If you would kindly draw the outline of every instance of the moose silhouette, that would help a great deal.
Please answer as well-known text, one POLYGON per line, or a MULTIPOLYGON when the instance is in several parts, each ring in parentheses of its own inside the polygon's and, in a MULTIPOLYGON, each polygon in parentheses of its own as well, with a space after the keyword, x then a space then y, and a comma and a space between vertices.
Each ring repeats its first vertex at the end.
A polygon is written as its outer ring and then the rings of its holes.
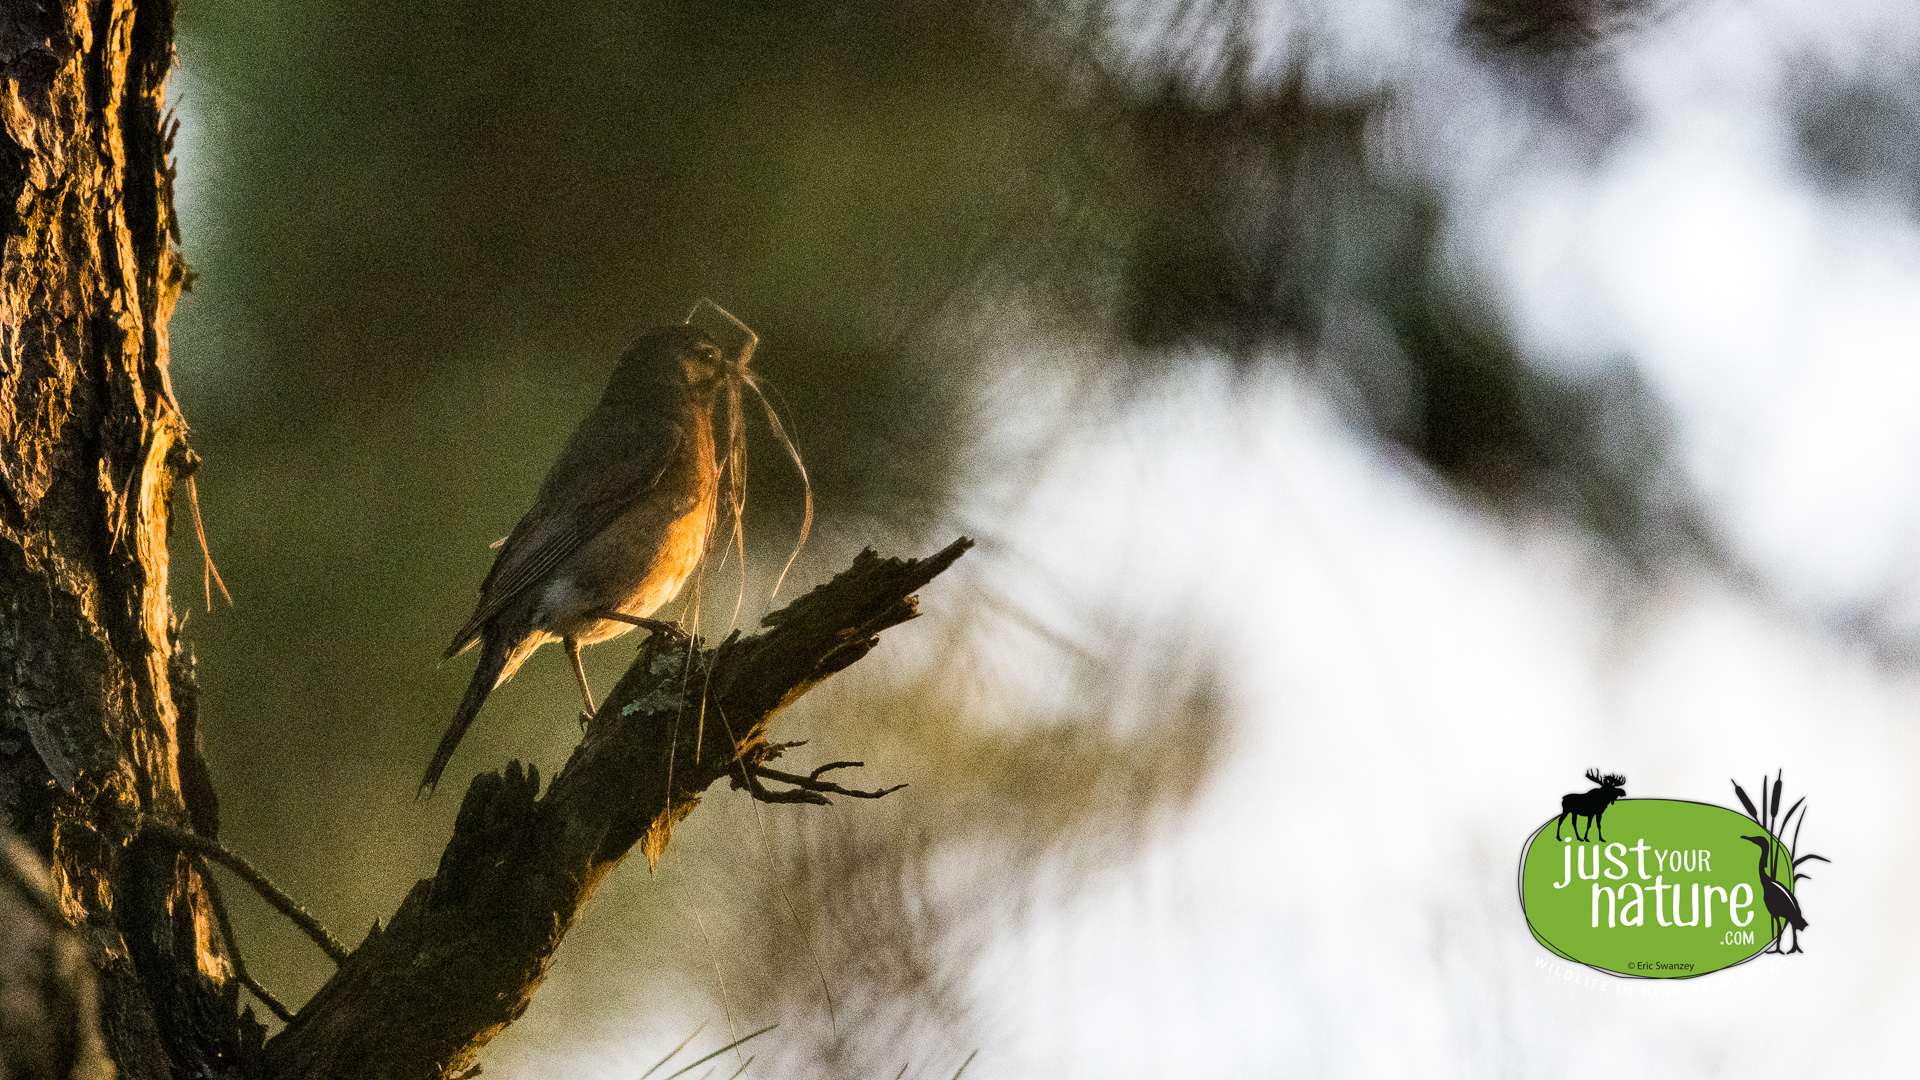
POLYGON ((1585 772, 1586 778, 1599 786, 1584 793, 1570 793, 1562 798, 1563 813, 1555 821, 1556 840, 1560 839, 1560 824, 1571 817, 1577 839, 1585 842, 1589 837, 1579 834, 1580 819, 1585 818, 1589 823, 1589 832, 1599 831, 1599 841, 1605 842, 1601 820, 1607 808, 1614 802, 1624 796, 1625 776, 1616 774, 1603 774, 1596 768, 1585 772))

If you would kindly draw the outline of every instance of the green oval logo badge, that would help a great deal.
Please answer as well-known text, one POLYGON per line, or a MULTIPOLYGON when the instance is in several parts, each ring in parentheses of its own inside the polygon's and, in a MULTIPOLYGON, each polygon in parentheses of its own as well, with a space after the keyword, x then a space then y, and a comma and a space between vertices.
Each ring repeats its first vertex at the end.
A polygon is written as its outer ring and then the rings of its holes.
POLYGON ((1747 813, 1707 803, 1655 798, 1625 798, 1623 777, 1588 773, 1596 788, 1566 796, 1560 814, 1539 826, 1524 848, 1519 878, 1522 906, 1532 933, 1541 944, 1563 958, 1623 976, 1654 978, 1689 978, 1724 969, 1768 951, 1799 952, 1798 933, 1808 925, 1795 893, 1798 866, 1820 855, 1799 856, 1775 835, 1805 803, 1779 814, 1780 782, 1762 786, 1759 808, 1735 785, 1747 813), (1792 948, 1782 949, 1783 934, 1792 937, 1792 948))

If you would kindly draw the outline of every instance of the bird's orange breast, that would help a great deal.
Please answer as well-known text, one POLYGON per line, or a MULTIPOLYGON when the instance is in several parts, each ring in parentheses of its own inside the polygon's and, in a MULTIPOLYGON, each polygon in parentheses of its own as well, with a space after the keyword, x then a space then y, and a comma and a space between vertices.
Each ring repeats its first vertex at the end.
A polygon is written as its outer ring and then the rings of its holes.
POLYGON ((689 454, 664 473, 655 489, 582 547, 557 578, 565 579, 561 588, 550 593, 553 600, 546 627, 557 636, 573 636, 586 645, 631 631, 631 624, 595 618, 594 612, 611 608, 628 615, 648 617, 675 597, 700 565, 715 518, 718 483, 710 425, 697 425, 689 454))

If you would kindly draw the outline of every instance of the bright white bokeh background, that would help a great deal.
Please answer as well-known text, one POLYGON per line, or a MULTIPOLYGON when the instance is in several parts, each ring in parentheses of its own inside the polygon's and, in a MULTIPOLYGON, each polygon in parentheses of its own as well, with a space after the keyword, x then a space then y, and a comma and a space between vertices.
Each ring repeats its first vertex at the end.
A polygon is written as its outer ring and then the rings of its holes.
MULTIPOLYGON (((1819 614, 1879 605, 1899 626, 1915 601, 1920 493, 1920 227, 1897 207, 1819 192, 1794 169, 1780 84, 1797 58, 1849 67, 1909 57, 1920 17, 1901 4, 1692 4, 1620 41, 1617 70, 1636 121, 1598 155, 1567 150, 1548 119, 1523 132, 1450 48, 1394 36, 1386 58, 1358 16, 1318 24, 1335 57, 1449 92, 1420 95, 1440 144, 1421 151, 1458 198, 1462 246, 1492 269, 1529 353, 1568 366, 1629 355, 1677 419, 1682 462, 1725 540, 1766 579, 1771 600, 1707 572, 1670 581, 1623 609, 1608 560, 1569 532, 1500 523, 1352 437, 1307 380, 1279 369, 1246 379, 1202 362, 1128 393, 1004 393, 993 399, 1103 408, 1106 422, 1052 450, 1039 485, 995 485, 989 464, 963 522, 1018 553, 994 565, 1128 618, 1208 626, 1225 644, 1236 728, 1230 757, 1192 813, 1129 863, 1024 920, 978 966, 976 988, 996 1026, 981 1073, 1012 1076, 1507 1076, 1892 1075, 1912 1067, 1900 1017, 1920 1008, 1916 947, 1905 933, 1920 845, 1903 826, 1919 761, 1920 680, 1828 629, 1819 614), (1628 773, 1632 794, 1732 802, 1729 781, 1784 766, 1790 797, 1809 796, 1805 845, 1835 859, 1805 886, 1809 951, 1696 982, 1657 986, 1569 970, 1530 940, 1512 886, 1520 844, 1592 764, 1628 773)), ((1047 355, 1008 358, 1013 380, 1085 380, 1086 367, 1047 355)), ((1004 417, 1001 450, 1050 427, 1044 410, 1004 417)))
POLYGON ((1914 683, 1708 579, 1674 586, 1623 619, 1604 600, 1603 563, 1566 535, 1513 533, 1381 463, 1290 378, 1231 387, 1186 373, 1120 414, 1100 442, 1070 451, 1013 521, 1049 577, 1074 581, 1144 619, 1194 609, 1229 642, 1237 732, 1229 760, 1192 813, 1137 859, 1012 932, 979 969, 979 991, 1005 1023, 1001 1075, 1692 1075, 1765 1066, 1838 1074, 1880 1072, 1905 1059, 1896 1026, 1861 1022, 1920 1004, 1898 918, 1920 849, 1900 828, 1910 772, 1920 765, 1914 683), (1784 765, 1791 797, 1810 796, 1806 845, 1836 860, 1805 887, 1809 953, 1645 995, 1646 985, 1569 972, 1529 938, 1512 885, 1521 844, 1593 762, 1628 773, 1632 793, 1733 802, 1728 780, 1784 765), (1757 1015, 1786 1016, 1780 1038, 1755 1038, 1757 1015), (1162 580, 1137 588, 1144 566, 1157 566, 1162 580))

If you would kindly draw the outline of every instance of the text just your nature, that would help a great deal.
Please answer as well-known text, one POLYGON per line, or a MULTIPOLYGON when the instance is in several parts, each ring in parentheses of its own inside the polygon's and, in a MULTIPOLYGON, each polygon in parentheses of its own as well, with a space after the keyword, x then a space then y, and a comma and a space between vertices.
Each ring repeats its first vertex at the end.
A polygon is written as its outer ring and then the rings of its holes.
POLYGON ((1563 879, 1552 887, 1567 888, 1577 878, 1591 881, 1591 927, 1600 928, 1603 894, 1607 927, 1645 925, 1648 892, 1656 923, 1661 926, 1700 926, 1704 915, 1705 927, 1713 927, 1716 895, 1733 927, 1746 927, 1754 921, 1752 885, 1741 881, 1730 889, 1706 884, 1703 897, 1701 881, 1667 883, 1667 875, 1711 872, 1711 852, 1704 849, 1651 849, 1642 837, 1632 848, 1620 842, 1586 845, 1567 839, 1563 848, 1563 879), (1688 917, 1682 918, 1682 888, 1688 883, 1691 887, 1686 894, 1688 917), (1648 874, 1648 854, 1653 854, 1654 873, 1648 874), (1622 883, 1617 886, 1601 885, 1602 878, 1622 883), (1623 856, 1634 855, 1632 865, 1623 856), (1587 862, 1591 847, 1591 870, 1587 862), (1626 881, 1631 874, 1639 880, 1626 881), (1603 866, 1602 854, 1610 865, 1603 866))

